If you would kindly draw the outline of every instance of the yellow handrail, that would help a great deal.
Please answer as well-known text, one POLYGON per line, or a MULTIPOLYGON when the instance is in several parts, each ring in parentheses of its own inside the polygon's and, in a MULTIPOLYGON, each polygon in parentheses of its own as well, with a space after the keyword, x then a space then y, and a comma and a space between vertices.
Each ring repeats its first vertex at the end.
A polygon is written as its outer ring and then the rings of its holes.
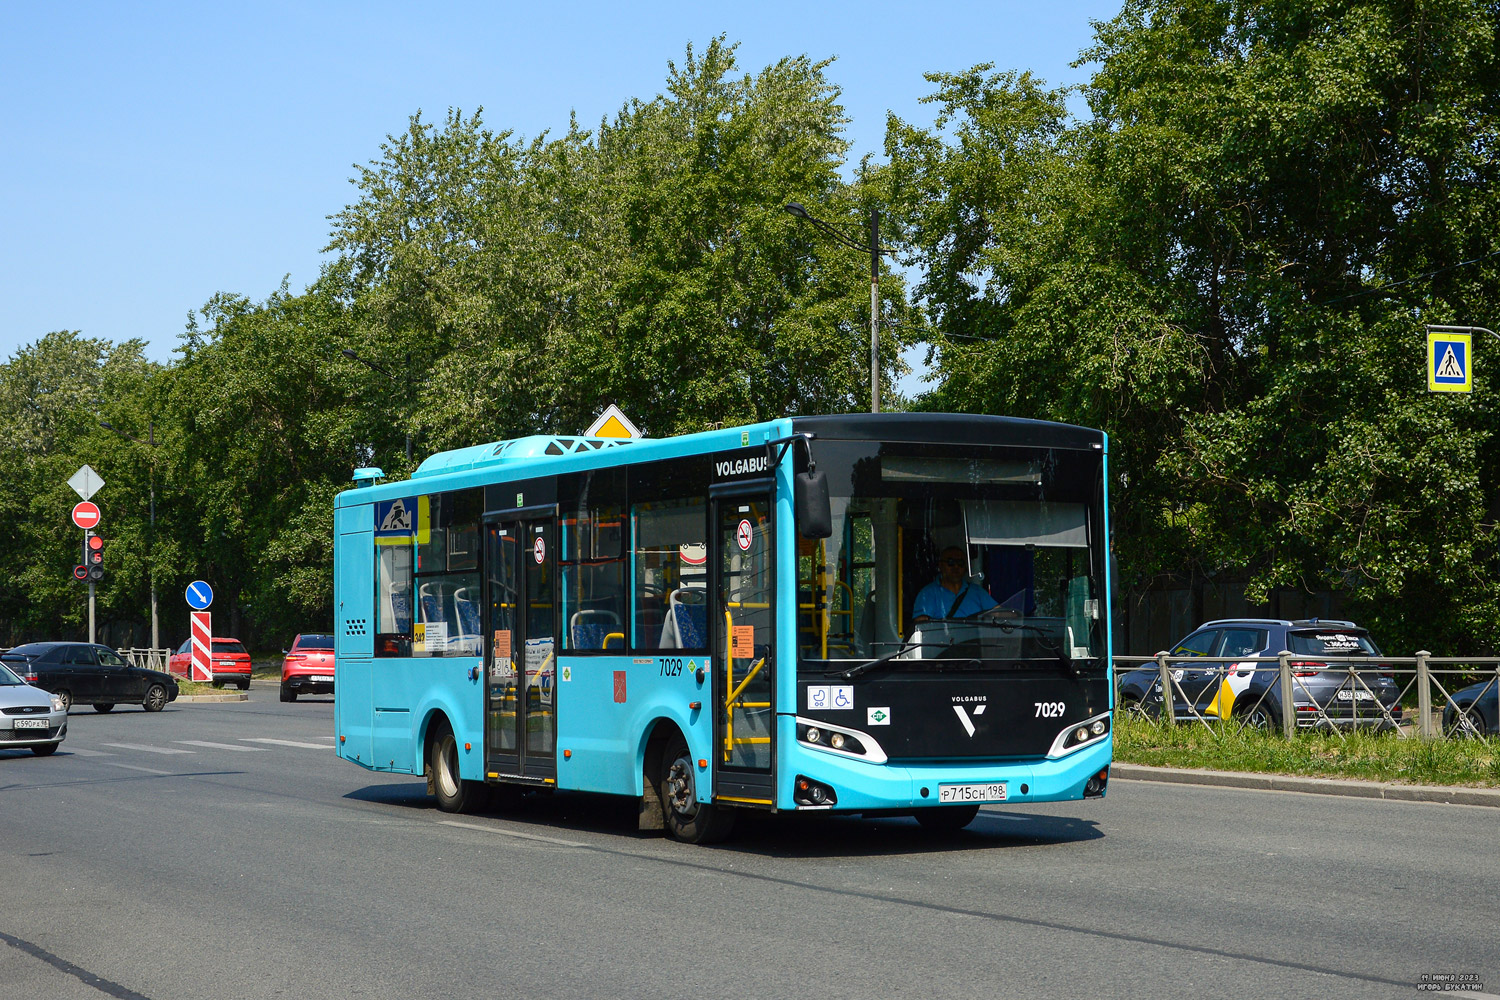
MULTIPOLYGON (((739 696, 747 685, 751 682, 764 666, 767 658, 762 657, 729 696, 726 700, 726 707, 731 707, 737 703, 739 696)), ((743 703, 743 707, 752 707, 752 703, 743 703)), ((768 707, 768 702, 766 706, 755 705, 755 707, 768 707)))
POLYGON ((726 665, 726 689, 728 693, 724 699, 725 715, 725 736, 723 750, 723 758, 726 763, 731 759, 733 746, 749 744, 767 744, 771 742, 771 737, 734 737, 734 713, 736 709, 771 708, 771 702, 748 702, 739 700, 745 689, 765 666, 768 658, 762 657, 756 661, 744 678, 736 685, 734 675, 733 639, 733 620, 730 611, 725 610, 726 665))

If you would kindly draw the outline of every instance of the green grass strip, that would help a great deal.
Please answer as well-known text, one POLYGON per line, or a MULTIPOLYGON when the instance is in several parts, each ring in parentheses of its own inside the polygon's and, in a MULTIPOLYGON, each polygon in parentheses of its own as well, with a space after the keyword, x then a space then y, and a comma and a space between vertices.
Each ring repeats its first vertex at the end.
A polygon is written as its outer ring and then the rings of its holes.
POLYGON ((1424 741, 1391 733, 1349 732, 1341 735, 1328 732, 1299 732, 1289 740, 1278 734, 1217 724, 1211 729, 1199 723, 1173 725, 1116 714, 1114 722, 1114 759, 1120 762, 1159 766, 1440 785, 1500 786, 1500 741, 1493 739, 1448 739, 1424 741))

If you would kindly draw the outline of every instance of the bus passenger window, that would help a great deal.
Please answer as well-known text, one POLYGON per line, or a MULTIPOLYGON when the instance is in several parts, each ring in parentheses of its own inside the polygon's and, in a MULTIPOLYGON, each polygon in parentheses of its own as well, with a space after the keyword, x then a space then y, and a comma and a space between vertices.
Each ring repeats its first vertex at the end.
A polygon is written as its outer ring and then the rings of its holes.
POLYGON ((622 506, 610 504, 568 511, 562 519, 560 571, 562 584, 560 596, 565 627, 563 645, 566 650, 624 650, 626 609, 624 541, 625 516, 622 506))
POLYGON ((482 650, 480 581, 478 571, 478 543, 479 523, 483 504, 481 490, 466 490, 420 497, 417 513, 414 618, 410 647, 412 656, 479 656, 482 650))
POLYGON ((377 545, 377 622, 375 644, 375 656, 410 656, 413 619, 413 556, 410 538, 394 539, 381 539, 377 545))
POLYGON ((707 566, 706 503, 702 497, 640 503, 633 506, 635 549, 635 612, 633 648, 639 649, 702 650, 707 648, 707 566))

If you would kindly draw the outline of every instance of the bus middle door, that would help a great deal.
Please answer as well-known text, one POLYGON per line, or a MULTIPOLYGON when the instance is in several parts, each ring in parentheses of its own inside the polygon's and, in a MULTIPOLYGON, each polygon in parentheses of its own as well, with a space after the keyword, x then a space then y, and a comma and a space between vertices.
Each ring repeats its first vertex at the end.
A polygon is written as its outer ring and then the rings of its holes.
POLYGON ((556 687, 555 517, 541 516, 486 523, 486 551, 485 704, 486 776, 492 778, 548 783, 555 781, 556 687))

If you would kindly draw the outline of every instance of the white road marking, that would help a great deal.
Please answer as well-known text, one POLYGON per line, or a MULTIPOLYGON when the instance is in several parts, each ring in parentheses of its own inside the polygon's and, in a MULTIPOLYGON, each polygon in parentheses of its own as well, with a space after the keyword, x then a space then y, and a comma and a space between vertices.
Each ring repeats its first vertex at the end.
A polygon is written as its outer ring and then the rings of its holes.
POLYGON ((117 762, 102 762, 107 765, 157 775, 173 775, 175 772, 163 771, 146 767, 117 762))
POLYGON ((84 757, 93 757, 114 756, 114 754, 105 752, 68 746, 65 744, 61 749, 65 752, 84 757))
POLYGON ((191 754, 197 752, 172 748, 133 744, 107 743, 102 745, 123 749, 150 752, 160 754, 191 754))
POLYGON ((332 749, 326 745, 307 742, 270 738, 241 738, 246 742, 252 742, 299 748, 318 749, 332 749))
POLYGON ((485 826, 454 821, 442 820, 439 824, 460 828, 473 830, 521 839, 543 842, 568 847, 587 847, 584 843, 524 833, 501 828, 485 826))
POLYGON ((261 747, 242 747, 237 745, 195 740, 179 740, 174 742, 182 744, 208 748, 221 749, 242 752, 269 752, 267 748, 261 747))

